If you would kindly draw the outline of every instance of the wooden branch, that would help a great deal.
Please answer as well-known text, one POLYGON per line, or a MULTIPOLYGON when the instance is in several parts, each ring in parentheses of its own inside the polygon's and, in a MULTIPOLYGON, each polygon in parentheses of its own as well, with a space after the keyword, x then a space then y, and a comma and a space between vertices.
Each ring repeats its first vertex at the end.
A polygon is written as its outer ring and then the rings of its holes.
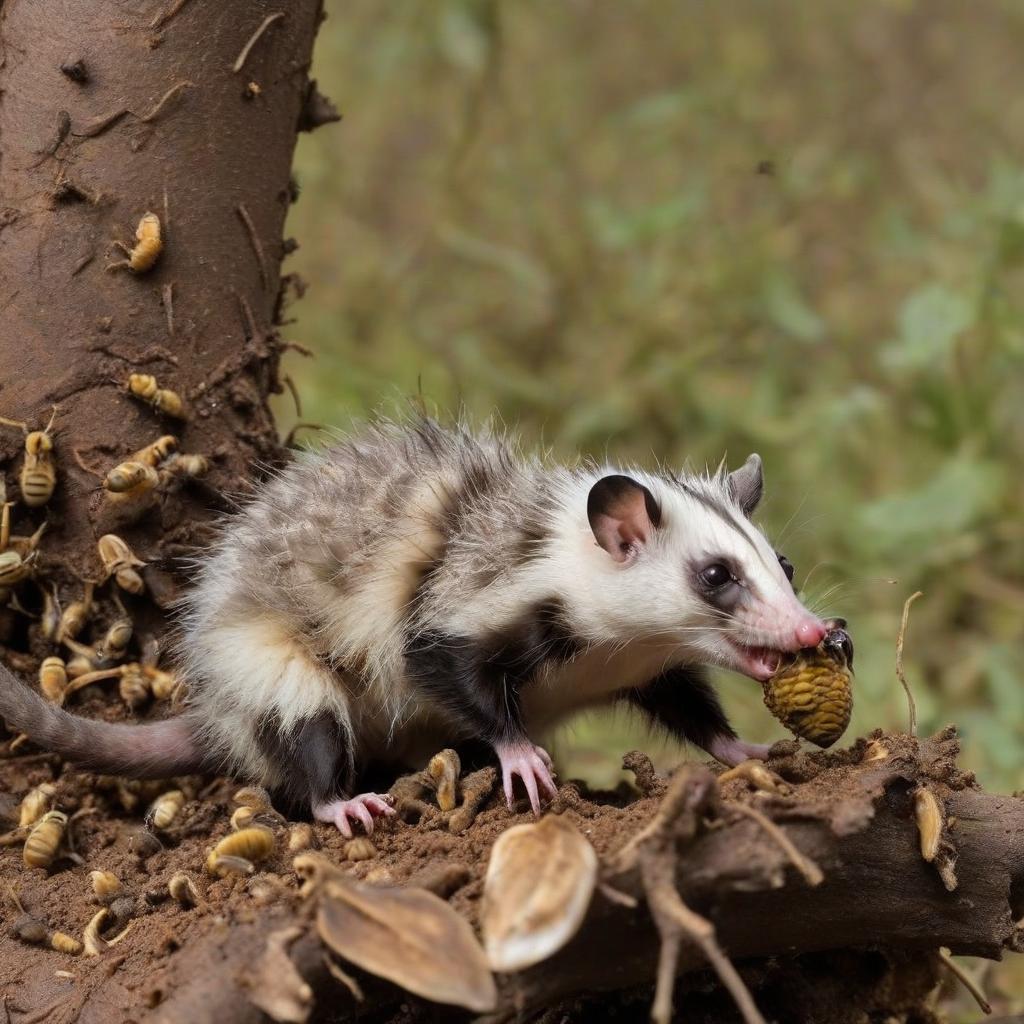
MULTIPOLYGON (((899 735, 876 738, 889 752, 883 760, 857 760, 869 746, 862 741, 850 753, 850 765, 813 774, 831 755, 791 755, 771 765, 799 791, 792 796, 757 795, 730 782, 718 817, 701 817, 714 802, 686 800, 671 787, 660 810, 624 847, 615 864, 613 886, 634 901, 606 898, 599 887, 585 923, 573 941, 551 959, 502 981, 503 1009, 495 1019, 522 1017, 583 993, 618 990, 653 981, 659 962, 659 934, 647 905, 639 853, 631 867, 629 851, 676 827, 676 893, 685 906, 713 925, 717 945, 729 959, 715 966, 808 952, 869 947, 935 960, 942 945, 957 953, 995 958, 1008 950, 1024 951, 1024 930, 1014 923, 1024 916, 1024 799, 986 794, 954 766, 958 743, 949 729, 928 741, 899 735), (921 859, 911 793, 925 779, 944 799, 948 840, 957 848, 959 889, 947 893, 934 866, 921 859), (757 802, 760 812, 783 829, 790 843, 824 870, 824 882, 808 887, 784 850, 756 822, 729 812, 737 800, 757 802)), ((186 1019, 192 1024, 248 1024, 260 1020, 238 980, 261 952, 268 933, 300 920, 295 911, 267 910, 256 923, 234 929, 230 943, 215 934, 176 955, 164 990, 171 995, 152 1020, 157 1023, 186 1019)), ((318 942, 311 932, 293 946, 292 958, 319 1001, 354 1015, 356 1003, 325 967, 318 942)), ((674 950, 679 974, 708 968, 704 952, 683 936, 674 950)), ((405 992, 371 981, 362 1013, 411 998, 405 992)))

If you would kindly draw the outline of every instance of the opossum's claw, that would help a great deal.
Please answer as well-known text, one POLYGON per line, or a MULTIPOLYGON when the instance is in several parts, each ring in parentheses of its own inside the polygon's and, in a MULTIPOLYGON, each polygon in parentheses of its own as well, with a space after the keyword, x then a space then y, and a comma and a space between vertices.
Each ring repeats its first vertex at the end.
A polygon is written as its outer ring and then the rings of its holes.
POLYGON ((518 775, 526 788, 534 814, 539 815, 541 804, 540 789, 543 789, 548 797, 557 796, 557 787, 553 779, 553 771, 551 758, 543 748, 527 743, 500 745, 495 748, 501 764, 504 790, 508 807, 511 811, 514 803, 513 788, 513 777, 518 775))
POLYGON ((346 838, 351 838, 353 833, 349 818, 363 825, 366 835, 374 831, 374 818, 394 814, 395 810, 391 805, 389 796, 372 793, 365 793, 349 799, 337 799, 321 804, 314 805, 313 810, 314 817, 318 820, 334 824, 346 838))

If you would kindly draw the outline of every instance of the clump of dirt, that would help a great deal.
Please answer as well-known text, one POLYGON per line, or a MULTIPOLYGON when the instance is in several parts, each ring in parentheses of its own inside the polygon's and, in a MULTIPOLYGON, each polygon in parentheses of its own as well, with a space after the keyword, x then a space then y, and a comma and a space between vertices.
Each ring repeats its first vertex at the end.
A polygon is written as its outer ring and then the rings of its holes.
MULTIPOLYGON (((209 876, 203 868, 212 845, 231 832, 238 784, 226 779, 187 778, 141 783, 78 772, 51 755, 22 748, 0 762, 0 828, 15 828, 19 799, 34 786, 49 782, 55 787, 54 806, 69 816, 70 842, 49 870, 26 868, 18 842, 0 849, 0 897, 5 932, 0 937, 0 990, 8 993, 7 1010, 27 1014, 17 1024, 33 1020, 72 1021, 93 992, 103 986, 104 1017, 93 1010, 89 1020, 123 1021, 160 1004, 172 984, 169 969, 174 954, 211 935, 230 936, 232 927, 251 923, 271 909, 296 910, 301 902, 288 843, 296 824, 264 815, 259 819, 275 832, 274 851, 248 875, 209 876), (127 933, 99 957, 74 956, 20 940, 13 934, 14 923, 25 914, 78 939, 102 906, 92 891, 90 871, 112 872, 121 882, 116 910, 105 923, 107 939, 129 927, 127 933), (146 811, 157 796, 175 788, 185 794, 185 804, 165 830, 147 827, 146 811), (189 874, 200 894, 197 906, 186 908, 168 893, 169 880, 181 871, 189 874)), ((510 813, 496 786, 470 826, 460 833, 450 830, 449 815, 439 811, 386 818, 359 852, 332 826, 312 823, 313 846, 355 878, 386 884, 414 884, 433 889, 476 926, 490 848, 505 828, 533 819, 524 800, 510 813)), ((844 806, 851 820, 832 824, 850 828, 897 773, 899 759, 914 756, 918 742, 907 737, 874 735, 844 751, 804 753, 795 743, 777 744, 768 763, 775 791, 763 789, 740 773, 720 785, 725 803, 753 802, 774 816, 827 816, 844 806), (874 776, 863 772, 864 762, 882 744, 887 755, 874 776)), ((581 782, 564 782, 552 807, 584 834, 604 861, 651 820, 664 787, 643 755, 633 751, 626 759, 640 786, 595 793, 581 782)), ((794 1006, 825 998, 821 988, 800 986, 810 960, 749 968, 752 989, 765 991, 778 1006, 794 1006)), ((907 971, 879 967, 873 987, 901 993, 887 1004, 892 1012, 921 999, 919 977, 894 985, 907 971)), ((699 999, 685 997, 697 1020, 733 1020, 709 992, 714 984, 693 975, 684 985, 707 989, 699 999)), ((956 788, 972 785, 951 761, 930 765, 936 784, 956 788)), ((565 1007, 566 1020, 586 1019, 586 1002, 565 1007)), ((624 1021, 638 996, 619 996, 624 1021)), ((639 1020, 649 1011, 650 989, 637 1003, 639 1020)), ((416 1019, 416 1000, 404 999, 406 1019, 416 1019)), ((920 1016, 899 1019, 929 1021, 923 1009, 920 1016)), ((836 992, 837 1007, 850 1002, 836 992)))

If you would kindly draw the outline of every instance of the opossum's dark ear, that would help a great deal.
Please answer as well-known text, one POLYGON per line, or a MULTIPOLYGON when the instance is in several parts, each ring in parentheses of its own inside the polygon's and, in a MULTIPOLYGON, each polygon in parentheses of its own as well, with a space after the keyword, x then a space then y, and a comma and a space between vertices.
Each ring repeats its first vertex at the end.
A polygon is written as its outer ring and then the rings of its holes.
POLYGON ((660 522, 661 512, 653 496, 648 489, 631 478, 623 475, 609 475, 597 481, 590 490, 587 508, 589 522, 598 544, 617 561, 626 562, 638 548, 646 543, 660 522))
POLYGON ((750 516, 756 508, 761 498, 763 491, 763 472, 762 461, 759 455, 755 453, 749 455, 743 466, 728 475, 728 487, 733 498, 739 505, 745 515, 750 516))

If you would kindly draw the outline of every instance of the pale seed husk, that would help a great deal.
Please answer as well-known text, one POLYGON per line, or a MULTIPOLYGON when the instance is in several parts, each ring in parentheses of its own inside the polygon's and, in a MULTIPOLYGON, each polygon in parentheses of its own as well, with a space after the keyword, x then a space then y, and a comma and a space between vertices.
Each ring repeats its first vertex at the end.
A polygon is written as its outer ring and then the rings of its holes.
POLYGON ((579 929, 588 909, 597 878, 598 861, 594 849, 582 834, 563 816, 549 815, 538 822, 510 828, 499 837, 492 849, 486 877, 481 921, 485 947, 492 969, 501 972, 513 972, 543 961, 565 945, 579 929))

